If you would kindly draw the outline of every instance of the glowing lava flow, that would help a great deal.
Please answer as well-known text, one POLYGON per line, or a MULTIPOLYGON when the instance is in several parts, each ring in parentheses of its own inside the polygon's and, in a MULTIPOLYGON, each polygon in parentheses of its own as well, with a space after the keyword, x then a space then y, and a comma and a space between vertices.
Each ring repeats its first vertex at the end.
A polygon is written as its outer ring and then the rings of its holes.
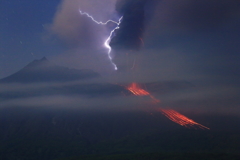
POLYGON ((114 32, 115 32, 115 30, 119 29, 119 26, 123 17, 120 17, 119 21, 118 19, 118 22, 111 20, 109 20, 105 22, 98 21, 93 18, 92 16, 85 12, 82 12, 80 9, 79 11, 81 15, 85 15, 91 19, 91 20, 97 24, 101 25, 105 25, 109 23, 110 22, 115 23, 117 26, 112 30, 111 31, 107 39, 105 40, 104 45, 108 50, 108 58, 109 58, 111 62, 114 67, 115 71, 116 70, 118 69, 116 65, 112 60, 111 53, 112 48, 111 47, 109 44, 114 32))
MULTIPOLYGON (((190 119, 174 110, 170 109, 166 109, 158 108, 157 110, 159 111, 169 119, 174 122, 182 126, 189 128, 193 128, 198 129, 196 128, 203 129, 209 129, 209 128, 200 124, 196 122, 191 119, 190 119)), ((153 96, 148 92, 140 87, 137 83, 131 83, 130 85, 125 88, 130 91, 132 93, 137 96, 148 96, 152 99, 154 103, 159 103, 160 101, 153 96)))
POLYGON ((126 88, 135 95, 138 96, 148 96, 151 94, 143 89, 141 89, 137 83, 132 83, 126 88))
POLYGON ((154 101, 152 102, 158 103, 161 101, 159 100, 154 97, 148 92, 145 90, 141 88, 140 87, 137 83, 132 83, 127 87, 127 91, 128 90, 134 94, 134 95, 139 96, 148 96, 154 101))
POLYGON ((168 118, 172 121, 188 128, 192 128, 191 127, 195 128, 195 127, 203 129, 209 129, 209 128, 198 123, 177 112, 175 110, 169 109, 160 109, 161 112, 168 118))

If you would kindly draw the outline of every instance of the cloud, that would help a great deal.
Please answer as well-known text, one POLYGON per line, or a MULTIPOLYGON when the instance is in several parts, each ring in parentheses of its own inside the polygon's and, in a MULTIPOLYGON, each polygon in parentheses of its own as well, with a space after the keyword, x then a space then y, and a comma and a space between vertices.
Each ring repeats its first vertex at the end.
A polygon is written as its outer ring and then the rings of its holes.
POLYGON ((64 95, 54 95, 50 96, 42 96, 23 98, 19 98, 6 101, 2 102, 0 106, 0 107, 4 108, 5 107, 28 107, 32 108, 39 107, 48 109, 53 108, 58 109, 62 108, 75 109, 87 110, 91 111, 102 110, 100 111, 109 110, 131 110, 135 109, 144 102, 144 100, 137 97, 117 97, 109 98, 105 97, 98 98, 100 97, 87 98, 82 96, 64 95))
POLYGON ((182 1, 174 0, 162 0, 155 4, 155 8, 153 14, 151 14, 152 18, 150 24, 147 29, 149 32, 150 36, 156 37, 162 34, 166 34, 170 36, 177 34, 192 34, 196 32, 200 32, 213 31, 219 27, 227 24, 233 19, 239 16, 240 10, 239 6, 240 2, 237 0, 222 1, 214 0, 200 0, 202 1, 194 0, 180 0, 182 1))
POLYGON ((146 98, 131 96, 124 96, 126 91, 120 86, 108 83, 94 82, 79 82, 75 82, 61 83, 40 83, 24 84, 18 83, 0 84, 0 108, 13 107, 27 107, 34 108, 38 107, 48 109, 54 108, 55 109, 63 108, 74 109, 87 110, 91 111, 102 110, 100 111, 109 110, 134 110, 147 103, 146 98))
MULTIPOLYGON (((124 15, 120 28, 116 33, 110 44, 115 50, 124 49, 139 49, 145 45, 147 46, 149 41, 157 41, 159 36, 168 35, 169 38, 177 34, 184 34, 188 33, 190 34, 201 31, 210 31, 215 29, 219 26, 226 24, 234 17, 240 15, 239 2, 238 0, 221 1, 215 0, 205 0, 201 1, 193 0, 185 0, 181 1, 173 0, 163 0, 159 1, 155 0, 104 0, 100 1, 88 0, 63 0, 56 13, 52 23, 49 28, 49 31, 54 35, 61 39, 64 43, 71 47, 92 48, 98 46, 102 46, 104 39, 109 33, 109 29, 95 24, 88 18, 80 15, 78 10, 86 11, 93 15, 97 20, 105 21, 109 19, 116 19, 116 12, 121 15, 124 15), (143 42, 148 41, 144 44, 143 42)), ((118 53, 114 54, 117 58, 118 53)))
POLYGON ((122 49, 133 50, 138 50, 141 48, 142 42, 142 35, 144 31, 145 11, 144 7, 148 1, 144 0, 118 0, 116 4, 116 9, 123 17, 121 24, 119 26, 120 28, 116 31, 116 35, 112 38, 110 45, 116 50, 122 49))
MULTIPOLYGON (((131 68, 125 62, 133 64, 141 49, 149 49, 165 47, 164 49, 178 50, 175 48, 182 45, 178 44, 188 40, 194 41, 195 36, 201 33, 209 33, 215 32, 220 28, 227 25, 234 19, 240 15, 239 1, 235 0, 220 2, 216 0, 205 0, 201 1, 193 0, 185 0, 181 1, 175 0, 163 0, 159 1, 155 0, 118 0, 116 4, 116 10, 119 14, 123 15, 123 19, 118 30, 117 31, 110 44, 114 50, 114 61, 120 70, 128 70, 131 68)), ((195 42, 197 43, 202 44, 202 42, 195 42)), ((152 56, 148 52, 147 55, 152 56)), ((159 51, 159 54, 163 52, 159 51)))
POLYGON ((223 25, 228 22, 231 18, 240 13, 238 5, 239 7, 240 2, 236 0, 225 1, 211 0, 205 0, 201 1, 193 0, 185 0, 181 1, 175 0, 163 0, 159 1, 153 0, 118 0, 116 4, 116 9, 119 14, 123 15, 123 19, 120 25, 120 29, 116 31, 116 36, 112 40, 110 44, 117 50, 122 49, 129 49, 127 50, 135 49, 139 50, 142 46, 142 36, 145 30, 152 33, 150 36, 160 36, 156 33, 165 33, 171 34, 185 32, 211 31, 221 25, 223 25))
POLYGON ((146 110, 151 111, 154 107, 169 108, 190 112, 203 113, 207 113, 234 114, 239 113, 239 106, 238 89, 227 85, 213 86, 211 84, 202 86, 192 87, 186 86, 186 82, 168 81, 164 82, 143 84, 156 98, 160 99, 161 103, 153 105, 150 98, 142 96, 142 97, 126 95, 121 92, 118 87, 110 84, 106 85, 101 84, 72 82, 70 83, 45 83, 23 84, 19 84, 15 83, 0 85, 0 108, 13 107, 42 108, 47 109, 58 109, 62 108, 86 110, 91 111, 113 111, 146 110), (54 88, 56 92, 53 92, 54 88))
POLYGON ((97 25, 85 16, 81 16, 79 12, 79 8, 80 9, 85 12, 87 12, 94 16, 98 21, 105 21, 108 19, 113 18, 114 10, 115 0, 103 0, 99 1, 91 0, 63 0, 59 6, 57 11, 53 19, 53 23, 49 25, 48 29, 51 34, 57 36, 62 42, 66 44, 70 47, 74 47, 78 46, 84 47, 89 46, 87 47, 92 47, 99 44, 106 33, 106 27, 99 25, 97 25))
POLYGON ((84 49, 80 47, 76 48, 70 49, 59 55, 52 57, 51 56, 51 61, 56 64, 60 64, 64 66, 67 66, 71 68, 85 69, 89 69, 97 72, 101 74, 108 73, 110 73, 114 71, 114 69, 108 57, 107 50, 106 48, 102 48, 96 49, 95 48, 89 49, 84 49))

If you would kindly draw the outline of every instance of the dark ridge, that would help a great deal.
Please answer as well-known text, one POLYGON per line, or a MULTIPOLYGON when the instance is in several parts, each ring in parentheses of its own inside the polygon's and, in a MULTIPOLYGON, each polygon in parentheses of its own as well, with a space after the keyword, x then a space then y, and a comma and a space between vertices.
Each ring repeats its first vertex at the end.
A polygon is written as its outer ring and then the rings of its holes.
MULTIPOLYGON (((83 155, 112 155, 116 154, 126 156, 126 154, 145 153, 151 153, 162 152, 166 154, 175 152, 180 153, 195 153, 198 155, 193 155, 187 154, 182 158, 178 158, 179 154, 174 158, 170 157, 169 159, 181 159, 187 160, 198 159, 199 153, 220 153, 219 157, 210 155, 201 158, 201 160, 212 159, 236 160, 240 157, 228 157, 229 155, 222 155, 222 153, 235 154, 239 155, 240 143, 240 131, 221 131, 213 129, 211 130, 197 130, 184 128, 170 121, 160 113, 156 112, 150 113, 142 111, 114 112, 86 111, 74 109, 72 110, 66 107, 65 109, 52 109, 17 107, 0 108, 0 149, 0 157, 4 160, 14 160, 18 159, 31 160, 50 160, 83 155), (184 159, 185 156, 188 158, 184 159)), ((147 158, 133 157, 127 159, 135 159, 139 160, 144 159, 166 159, 159 154, 157 158, 145 157, 147 158)), ((217 121, 211 125, 230 119, 228 117, 224 117, 215 117, 217 121)), ((231 121, 239 123, 239 117, 235 117, 231 121)), ((113 157, 104 157, 101 159, 116 159, 113 157)), ((205 117, 209 121, 213 117, 205 117)), ((117 160, 123 160, 126 158, 122 157, 117 160)), ((77 159, 84 159, 82 156, 77 159)), ((75 160, 70 158, 68 160, 75 160)))
POLYGON ((84 69, 80 70, 74 69, 69 69, 69 68, 56 65, 48 61, 46 57, 43 57, 43 58, 39 60, 35 60, 31 62, 22 69, 15 73, 7 77, 0 80, 0 83, 13 83, 11 82, 20 83, 25 83, 46 82, 62 82, 75 81, 79 80, 95 78, 99 77, 101 76, 97 73, 93 71, 84 69))
POLYGON ((34 60, 24 67, 25 68, 34 67, 44 65, 49 65, 50 63, 46 57, 41 58, 43 59, 38 60, 34 60))

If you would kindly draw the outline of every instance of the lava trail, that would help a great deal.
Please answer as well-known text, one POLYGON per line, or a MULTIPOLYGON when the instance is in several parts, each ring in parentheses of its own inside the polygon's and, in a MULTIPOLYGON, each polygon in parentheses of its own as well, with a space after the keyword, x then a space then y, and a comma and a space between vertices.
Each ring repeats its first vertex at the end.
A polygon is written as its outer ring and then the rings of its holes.
POLYGON ((154 103, 158 103, 161 101, 157 99, 153 96, 147 91, 141 88, 140 85, 139 85, 136 83, 131 83, 128 87, 127 85, 127 90, 128 90, 132 93, 137 96, 149 96, 152 100, 154 103))
MULTIPOLYGON (((172 109, 168 109, 158 108, 156 110, 161 112, 164 115, 170 120, 180 125, 188 128, 201 129, 211 129, 207 127, 196 122, 191 119, 190 119, 183 115, 172 109)), ((132 83, 125 88, 130 91, 133 94, 137 96, 149 96, 155 104, 156 103, 160 103, 160 100, 157 99, 153 96, 147 91, 142 88, 136 83, 132 83)))
POLYGON ((207 129, 211 129, 198 123, 192 120, 172 109, 163 109, 159 108, 159 109, 162 113, 163 114, 172 121, 188 128, 194 128, 198 129, 196 128, 207 129))

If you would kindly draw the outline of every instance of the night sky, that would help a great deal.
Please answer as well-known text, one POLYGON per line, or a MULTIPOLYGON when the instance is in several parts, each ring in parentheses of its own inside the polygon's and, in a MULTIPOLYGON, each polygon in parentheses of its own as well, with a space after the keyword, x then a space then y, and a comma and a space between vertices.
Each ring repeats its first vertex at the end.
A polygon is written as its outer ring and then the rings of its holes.
POLYGON ((162 95, 163 104, 182 109, 190 109, 197 112, 219 112, 229 114, 239 113, 240 102, 239 98, 240 80, 240 26, 240 0, 234 0, 153 0, 103 0, 99 1, 93 0, 23 0, 0 1, 0 79, 16 72, 35 59, 40 59, 45 56, 50 61, 56 64, 78 69, 90 69, 98 72, 109 81, 122 82, 186 81, 196 86, 194 90, 183 92, 178 92, 171 95, 162 95), (123 19, 110 44, 113 49, 112 56, 119 69, 115 71, 108 58, 107 51, 103 44, 110 32, 115 26, 111 24, 100 26, 94 23, 89 18, 80 15, 79 9, 92 15, 99 21, 106 22, 109 18, 116 21, 123 15, 123 19))

